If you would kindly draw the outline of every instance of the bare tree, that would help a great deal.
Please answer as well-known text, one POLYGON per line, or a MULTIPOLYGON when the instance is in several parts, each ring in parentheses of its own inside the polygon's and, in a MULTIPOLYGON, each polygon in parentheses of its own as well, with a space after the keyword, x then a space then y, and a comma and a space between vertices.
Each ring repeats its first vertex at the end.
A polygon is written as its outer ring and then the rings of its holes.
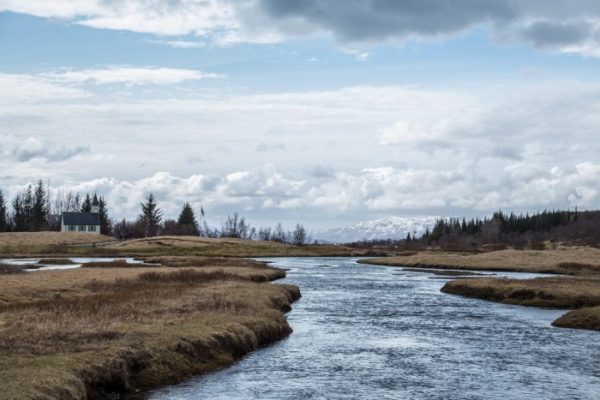
POLYGON ((295 228, 293 232, 291 232, 290 237, 290 243, 298 246, 302 246, 305 245, 308 241, 308 235, 306 230, 302 225, 298 223, 295 228))
POLYGON ((278 242, 283 243, 287 242, 287 235, 281 224, 282 223, 278 223, 272 235, 271 240, 274 241, 278 242))
POLYGON ((270 241, 272 237, 272 229, 269 227, 265 227, 267 228, 260 228, 258 231, 258 239, 262 241, 270 241))
POLYGON ((255 232, 246 222, 244 217, 240 217, 237 212, 232 216, 228 216, 222 228, 221 236, 224 237, 230 238, 251 239, 255 232))

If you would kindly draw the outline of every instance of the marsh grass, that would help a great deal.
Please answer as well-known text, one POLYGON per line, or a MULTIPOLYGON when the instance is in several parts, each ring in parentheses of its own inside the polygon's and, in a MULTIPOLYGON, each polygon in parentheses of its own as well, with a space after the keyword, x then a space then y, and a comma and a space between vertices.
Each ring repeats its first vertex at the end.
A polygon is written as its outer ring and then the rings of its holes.
POLYGON ((195 374, 210 371, 232 362, 244 354, 288 335, 291 331, 282 312, 289 309, 290 303, 299 297, 299 290, 295 286, 253 282, 252 276, 262 276, 265 281, 282 275, 275 268, 251 268, 242 263, 221 268, 214 266, 177 268, 169 267, 147 268, 88 268, 60 271, 43 271, 32 274, 6 275, 0 282, 0 380, 3 384, 0 399, 51 399, 104 398, 183 379, 195 374))
POLYGON ((124 259, 118 259, 111 261, 95 261, 84 263, 80 266, 83 268, 139 268, 141 264, 135 264, 129 263, 124 259))
POLYGON ((24 273, 27 268, 23 265, 9 265, 0 263, 0 275, 15 274, 17 274, 24 273))
POLYGON ((437 251, 424 251, 408 256, 368 259, 358 260, 362 263, 393 266, 403 266, 423 268, 476 270, 505 271, 581 275, 600 274, 600 249, 589 247, 561 247, 554 250, 535 251, 531 250, 507 250, 473 253, 456 253, 437 251))

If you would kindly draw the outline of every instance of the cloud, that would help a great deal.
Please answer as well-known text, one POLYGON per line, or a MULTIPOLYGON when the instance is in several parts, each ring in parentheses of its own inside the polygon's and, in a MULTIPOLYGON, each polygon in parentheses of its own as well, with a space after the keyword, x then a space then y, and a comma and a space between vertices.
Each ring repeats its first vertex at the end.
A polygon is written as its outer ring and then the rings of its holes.
POLYGON ((279 151, 281 151, 286 150, 286 146, 282 143, 272 143, 262 142, 257 145, 256 150, 258 152, 279 151))
POLYGON ((149 85, 147 84, 160 85, 176 84, 189 80, 198 80, 210 78, 222 78, 222 76, 214 73, 205 73, 197 70, 183 69, 148 67, 143 68, 135 67, 108 67, 110 68, 98 69, 68 70, 67 71, 47 73, 41 74, 41 77, 54 81, 68 83, 92 83, 100 85, 113 84, 140 85, 149 85))
POLYGON ((174 40, 172 41, 153 41, 153 43, 166 45, 174 48, 187 49, 199 48, 206 47, 206 43, 197 41, 178 40, 174 40))
POLYGON ((91 94, 83 90, 62 85, 48 80, 43 77, 34 75, 14 74, 0 73, 0 86, 2 89, 0 92, 0 104, 10 104, 29 103, 43 101, 53 101, 62 100, 81 99, 91 96, 91 94))
POLYGON ((130 202, 128 188, 135 187, 133 198, 153 189, 175 210, 187 196, 216 210, 219 215, 236 210, 265 218, 296 218, 301 213, 322 222, 338 216, 349 218, 408 213, 454 215, 458 213, 489 212, 496 208, 599 207, 597 167, 600 144, 596 139, 600 118, 600 85, 587 82, 568 81, 525 85, 506 85, 491 91, 465 93, 393 86, 359 86, 336 90, 219 96, 200 94, 178 98, 149 95, 146 99, 114 98, 56 102, 50 99, 29 103, 0 101, 0 137, 13 134, 15 141, 3 144, 0 166, 4 174, 21 178, 48 177, 54 182, 90 182, 90 172, 108 185, 100 188, 112 194, 116 212, 131 213, 139 201, 130 202), (43 142, 18 150, 15 143, 36 137, 43 142), (80 146, 90 147, 84 157, 67 157, 80 146), (279 145, 285 146, 285 151, 252 151, 279 145), (60 158, 61 148, 66 162, 52 163, 60 158), (48 155, 38 153, 48 147, 48 155), (35 162, 15 162, 18 158, 35 162))
POLYGON ((77 146, 60 146, 52 145, 41 139, 32 137, 22 139, 12 136, 7 136, 0 139, 0 153, 5 158, 20 162, 27 162, 38 159, 51 163, 61 162, 66 161, 83 154, 90 153, 90 147, 81 145, 77 146))
MULTIPOLYGON (((341 216, 363 215, 364 219, 374 215, 391 214, 413 214, 431 210, 443 211, 443 215, 450 215, 447 210, 457 213, 488 212, 499 209, 533 210, 548 207, 592 208, 600 206, 600 164, 585 162, 565 167, 554 167, 539 174, 523 174, 519 172, 528 165, 517 162, 498 171, 494 180, 482 180, 481 175, 473 171, 444 171, 412 168, 400 169, 386 167, 367 169, 354 173, 339 172, 316 181, 298 180, 284 174, 268 164, 252 169, 232 172, 224 176, 196 175, 181 177, 165 172, 158 172, 150 176, 134 180, 124 180, 105 177, 74 184, 64 184, 53 188, 53 194, 57 191, 96 192, 106 197, 113 217, 133 218, 138 215, 140 202, 151 192, 155 195, 167 218, 174 218, 184 202, 188 201, 199 210, 201 204, 209 213, 209 218, 215 226, 228 214, 238 211, 250 217, 262 214, 278 213, 291 221, 299 215, 327 215, 330 219, 341 216), (472 187, 482 187, 474 192, 472 187)), ((13 195, 23 186, 10 186, 7 191, 13 195)))
MULTIPOLYGON (((195 35, 222 45, 241 42, 268 43, 285 41, 290 38, 320 35, 334 36, 341 44, 375 44, 385 42, 400 42, 409 38, 435 38, 446 37, 479 26, 486 26, 497 35, 527 42, 541 48, 596 56, 600 55, 600 6, 596 0, 550 0, 541 2, 537 0, 410 0, 406 1, 386 0, 302 0, 148 0, 143 2, 132 0, 110 0, 56 1, 32 0, 28 1, 0 0, 0 10, 25 13, 43 17, 55 17, 67 19, 75 23, 101 29, 127 30, 163 36, 195 35)), ((165 41, 173 46, 189 48, 196 45, 186 40, 165 41)), ((365 59, 367 52, 358 52, 359 59, 365 59)))

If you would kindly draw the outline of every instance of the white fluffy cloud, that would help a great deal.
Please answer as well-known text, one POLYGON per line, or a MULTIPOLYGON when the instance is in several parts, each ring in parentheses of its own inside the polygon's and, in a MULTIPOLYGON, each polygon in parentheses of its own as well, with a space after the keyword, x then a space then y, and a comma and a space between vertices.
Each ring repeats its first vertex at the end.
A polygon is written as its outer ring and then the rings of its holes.
MULTIPOLYGON (((325 224, 329 218, 367 219, 381 215, 409 213, 451 215, 476 211, 483 213, 502 208, 535 209, 545 207, 600 207, 597 128, 600 124, 600 85, 566 82, 499 87, 494 93, 436 91, 416 88, 359 86, 337 90, 246 95, 205 95, 147 98, 111 97, 78 90, 74 83, 47 77, 54 92, 66 91, 65 99, 58 101, 34 85, 24 85, 17 97, 0 92, 0 137, 11 137, 10 142, 2 142, 0 187, 13 187, 39 177, 83 191, 95 190, 109 197, 116 216, 135 215, 139 201, 149 190, 157 193, 167 211, 174 213, 185 199, 204 204, 220 216, 237 210, 250 216, 283 220, 311 216, 325 224)), ((17 88, 19 82, 39 82, 40 76, 2 75, 8 87, 17 88)))
MULTIPOLYGON (((442 210, 448 215, 447 210, 485 212, 496 209, 522 209, 561 207, 597 207, 600 203, 600 164, 581 163, 569 168, 556 167, 535 176, 516 172, 524 165, 512 164, 498 171, 496 179, 510 184, 502 186, 489 182, 481 182, 479 175, 468 171, 450 171, 385 168, 366 169, 353 174, 338 173, 322 181, 298 180, 281 173, 269 164, 249 170, 233 172, 224 176, 196 175, 180 177, 164 172, 159 172, 147 177, 131 181, 114 178, 101 178, 70 185, 64 184, 53 189, 53 193, 60 191, 96 192, 105 195, 114 217, 135 217, 139 211, 139 205, 150 192, 154 193, 167 217, 175 218, 184 202, 188 201, 198 209, 202 206, 208 211, 210 223, 217 224, 228 214, 238 211, 254 220, 259 215, 277 213, 291 218, 302 215, 326 215, 332 220, 340 216, 346 218, 352 214, 364 217, 389 214, 401 210, 403 214, 435 210, 442 210)), ((21 186, 9 186, 11 194, 20 190, 21 186)))
POLYGON ((212 73, 206 73, 197 70, 168 68, 146 67, 107 67, 109 68, 97 69, 69 70, 40 74, 39 77, 53 81, 78 84, 85 83, 92 83, 100 85, 109 84, 142 85, 152 84, 155 85, 164 85, 175 84, 190 80, 197 80, 211 78, 220 78, 223 76, 212 73))

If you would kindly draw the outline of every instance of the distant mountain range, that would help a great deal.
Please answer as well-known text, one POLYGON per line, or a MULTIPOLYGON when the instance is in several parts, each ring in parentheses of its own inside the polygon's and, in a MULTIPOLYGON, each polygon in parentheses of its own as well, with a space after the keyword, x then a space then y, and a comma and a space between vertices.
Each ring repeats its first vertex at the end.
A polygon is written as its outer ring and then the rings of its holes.
POLYGON ((317 231, 313 233, 313 239, 321 241, 336 243, 347 243, 361 240, 386 239, 404 239, 410 231, 412 236, 416 231, 417 236, 421 236, 425 232, 427 228, 431 229, 439 217, 434 216, 414 217, 398 217, 392 216, 368 221, 360 222, 346 227, 317 231))

